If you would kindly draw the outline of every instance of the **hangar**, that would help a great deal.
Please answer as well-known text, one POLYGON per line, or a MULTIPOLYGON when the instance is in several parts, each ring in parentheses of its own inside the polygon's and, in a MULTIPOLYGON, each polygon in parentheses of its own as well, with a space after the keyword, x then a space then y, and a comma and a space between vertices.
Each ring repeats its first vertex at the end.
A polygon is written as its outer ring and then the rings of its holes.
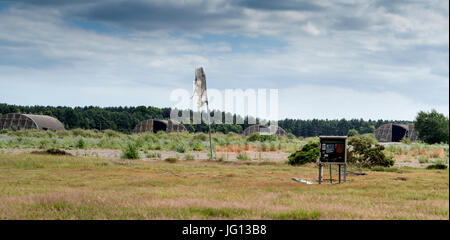
POLYGON ((271 126, 257 125, 252 125, 245 129, 243 133, 245 135, 243 136, 248 136, 254 133, 267 134, 274 134, 278 136, 285 136, 286 134, 285 130, 280 127, 272 125, 271 126))
POLYGON ((173 132, 180 132, 187 131, 184 125, 176 121, 172 120, 147 119, 149 120, 144 120, 139 123, 133 130, 132 133, 138 133, 151 132, 156 133, 159 131, 164 131, 168 133, 173 132))
POLYGON ((45 115, 38 115, 15 113, 8 113, 0 117, 0 129, 11 129, 15 130, 26 129, 49 130, 64 130, 64 125, 56 118, 45 115))
POLYGON ((377 141, 384 142, 400 142, 402 138, 406 138, 412 141, 418 140, 414 129, 414 124, 408 124, 388 123, 390 124, 386 124, 382 125, 374 131, 375 136, 377 140, 377 141))

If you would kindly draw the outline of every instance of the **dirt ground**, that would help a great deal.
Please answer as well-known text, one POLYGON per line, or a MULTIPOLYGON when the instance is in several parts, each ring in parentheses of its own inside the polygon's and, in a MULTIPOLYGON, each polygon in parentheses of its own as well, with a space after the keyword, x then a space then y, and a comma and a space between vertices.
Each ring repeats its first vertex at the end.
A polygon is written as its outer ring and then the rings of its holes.
MULTIPOLYGON (((193 155, 195 160, 205 160, 209 158, 207 151, 189 151, 185 153, 179 153, 175 151, 153 150, 148 153, 158 153, 162 156, 158 158, 148 158, 144 152, 140 152, 141 159, 150 161, 171 158, 178 158, 179 160, 183 160, 186 153, 193 155)), ((96 157, 114 159, 121 159, 121 150, 101 149, 77 149, 75 150, 67 150, 65 151, 75 156, 88 157, 96 157)), ((287 161, 289 153, 278 151, 265 152, 245 151, 250 161, 259 161, 282 162, 287 161)), ((420 163, 417 157, 406 155, 399 155, 394 157, 395 161, 395 166, 402 167, 412 167, 421 168, 429 165, 432 163, 420 163)), ((238 161, 236 152, 217 152, 216 157, 226 161, 238 161)), ((17 154, 22 153, 29 153, 37 150, 29 148, 27 149, 2 149, 0 152, 7 153, 13 153, 17 154)))

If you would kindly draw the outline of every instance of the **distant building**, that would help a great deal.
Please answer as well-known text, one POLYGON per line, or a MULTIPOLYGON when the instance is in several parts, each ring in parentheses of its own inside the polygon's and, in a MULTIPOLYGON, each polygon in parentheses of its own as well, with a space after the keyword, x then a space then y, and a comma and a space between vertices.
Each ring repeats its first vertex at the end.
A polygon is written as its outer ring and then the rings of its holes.
POLYGON ((164 131, 169 133, 172 132, 180 132, 187 131, 185 127, 180 123, 176 121, 172 120, 147 119, 149 120, 146 120, 142 121, 133 129, 132 133, 138 133, 151 132, 156 133, 159 131, 164 131))
POLYGON ((406 138, 412 141, 418 140, 414 129, 414 124, 406 124, 388 123, 390 124, 385 124, 376 129, 374 133, 377 140, 377 141, 384 142, 400 142, 402 138, 406 138))
POLYGON ((273 134, 279 136, 285 136, 286 134, 285 130, 280 127, 276 126, 272 126, 256 125, 252 125, 245 129, 243 133, 245 135, 243 136, 248 136, 254 133, 265 134, 273 134))
POLYGON ((15 130, 26 129, 49 130, 64 130, 64 126, 58 119, 45 115, 38 115, 15 113, 8 113, 0 117, 0 129, 10 129, 15 130))

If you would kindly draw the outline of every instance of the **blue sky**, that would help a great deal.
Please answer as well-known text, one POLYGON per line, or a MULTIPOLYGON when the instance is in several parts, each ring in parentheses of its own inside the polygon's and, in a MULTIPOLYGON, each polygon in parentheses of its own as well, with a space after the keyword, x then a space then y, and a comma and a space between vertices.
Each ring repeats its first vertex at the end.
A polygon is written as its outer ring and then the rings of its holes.
POLYGON ((28 0, 0 1, 0 102, 25 105, 106 106, 135 106, 140 105, 169 107, 175 104, 169 100, 170 92, 177 88, 191 89, 195 67, 204 66, 209 87, 221 90, 233 88, 279 88, 280 117, 308 119, 316 118, 413 119, 418 111, 435 109, 449 116, 449 1, 359 1, 349 0, 327 1, 212 0, 204 1, 159 0, 155 1, 131 0, 72 1, 66 0, 28 0))

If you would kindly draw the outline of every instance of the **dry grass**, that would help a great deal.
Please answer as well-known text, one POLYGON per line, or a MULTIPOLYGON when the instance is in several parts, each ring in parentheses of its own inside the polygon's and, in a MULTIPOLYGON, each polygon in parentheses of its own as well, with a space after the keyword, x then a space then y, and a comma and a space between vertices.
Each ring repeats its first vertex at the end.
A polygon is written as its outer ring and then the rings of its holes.
POLYGON ((398 169, 369 171, 367 176, 349 176, 346 184, 305 185, 291 180, 291 176, 312 180, 316 179, 317 169, 312 165, 301 167, 294 167, 279 163, 270 165, 261 165, 231 164, 201 161, 179 161, 175 164, 162 161, 147 162, 139 160, 116 160, 97 158, 85 158, 69 156, 54 156, 23 154, 0 154, 0 219, 449 219, 449 170, 432 170, 405 168, 398 169))

